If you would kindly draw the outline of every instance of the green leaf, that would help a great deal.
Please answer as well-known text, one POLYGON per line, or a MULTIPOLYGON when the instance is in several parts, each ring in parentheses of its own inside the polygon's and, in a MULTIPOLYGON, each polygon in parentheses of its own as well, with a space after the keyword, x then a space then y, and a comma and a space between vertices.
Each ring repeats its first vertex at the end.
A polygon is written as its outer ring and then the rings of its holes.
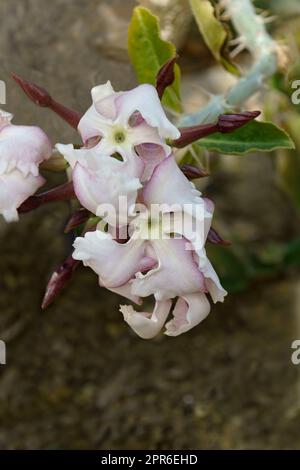
POLYGON ((215 133, 196 142, 198 146, 211 151, 216 151, 225 154, 233 154, 240 155, 255 151, 269 152, 279 148, 291 149, 295 148, 293 141, 285 131, 271 123, 267 122, 251 121, 252 122, 229 134, 215 133))
MULTIPOLYGON (((134 8, 128 32, 128 51, 130 59, 135 69, 138 79, 140 83, 149 83, 155 86, 157 73, 163 64, 169 59, 175 56, 176 52, 175 46, 170 42, 163 40, 160 35, 158 18, 152 14, 149 10, 140 6, 134 8)), ((172 85, 165 90, 163 98, 163 104, 168 107, 177 112, 182 110, 180 99, 180 70, 177 64, 175 64, 175 79, 172 85)))
POLYGON ((217 61, 221 63, 230 73, 240 75, 239 71, 235 65, 230 62, 224 53, 226 43, 228 38, 227 31, 220 21, 216 17, 214 8, 209 0, 190 0, 190 3, 193 14, 203 39, 217 61))

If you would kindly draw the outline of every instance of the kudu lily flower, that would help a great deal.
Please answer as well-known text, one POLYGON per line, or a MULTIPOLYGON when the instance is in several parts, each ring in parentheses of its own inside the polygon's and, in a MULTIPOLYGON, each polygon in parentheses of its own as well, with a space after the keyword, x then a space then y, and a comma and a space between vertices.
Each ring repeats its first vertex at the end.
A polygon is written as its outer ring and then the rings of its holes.
POLYGON ((83 206, 97 215, 103 215, 98 213, 98 206, 104 203, 116 205, 118 196, 122 195, 127 198, 130 205, 135 202, 138 190, 141 186, 141 182, 149 179, 155 167, 170 154, 171 149, 165 142, 165 138, 176 139, 181 134, 167 118, 162 107, 156 90, 153 86, 145 84, 126 92, 115 92, 109 82, 92 89, 93 104, 81 119, 78 128, 84 143, 84 148, 76 149, 71 145, 57 144, 57 148, 64 156, 73 170, 72 175, 76 195, 83 206))
POLYGON ((137 303, 141 303, 141 298, 154 295, 156 303, 153 313, 135 311, 132 306, 120 306, 125 320, 141 338, 150 338, 158 334, 164 324, 167 335, 176 336, 192 328, 204 319, 210 311, 210 305, 205 294, 210 293, 214 302, 223 301, 226 292, 221 286, 218 278, 206 255, 204 246, 210 226, 213 212, 213 204, 202 196, 182 173, 171 155, 157 166, 150 180, 140 192, 140 199, 148 210, 140 213, 132 222, 129 229, 130 237, 126 243, 120 243, 112 238, 112 234, 98 230, 86 233, 84 237, 78 237, 74 244, 75 250, 73 254, 74 259, 83 261, 84 265, 89 266, 98 274, 100 285, 120 294, 137 303), (172 299, 177 298, 171 320, 165 323, 172 307, 172 299), (152 219, 152 205, 159 205, 160 209, 152 219), (197 232, 192 231, 194 223, 197 232))
MULTIPOLYGON (((156 336, 164 326, 166 335, 176 336, 189 330, 201 322, 210 312, 209 294, 213 302, 223 301, 226 294, 206 254, 205 247, 206 241, 216 244, 229 244, 211 226, 214 207, 210 200, 203 198, 190 179, 208 176, 205 171, 186 164, 178 166, 172 152, 172 148, 182 148, 210 134, 231 132, 245 125, 259 115, 259 111, 220 115, 216 122, 178 129, 168 120, 160 101, 165 90, 175 79, 174 68, 177 56, 162 65, 157 75, 156 86, 144 84, 126 92, 115 92, 109 81, 92 89, 92 104, 83 116, 58 102, 43 88, 18 76, 13 77, 31 100, 40 106, 49 108, 80 133, 83 143, 81 148, 60 144, 56 146, 70 166, 72 179, 66 183, 43 193, 29 197, 44 181, 38 173, 38 164, 50 156, 51 148, 49 141, 39 128, 10 125, 10 115, 0 115, 0 211, 8 221, 17 218, 17 212, 27 212, 45 203, 77 197, 82 206, 71 216, 65 231, 81 228, 81 236, 76 238, 73 253, 53 272, 47 287, 42 307, 49 306, 70 280, 80 261, 94 270, 99 278, 99 284, 139 305, 148 297, 154 297, 155 305, 152 312, 134 310, 133 305, 122 305, 120 309, 125 320, 139 336, 146 339, 156 336)), ((60 162, 59 166, 65 171, 65 165, 60 162)))
POLYGON ((17 208, 40 187, 44 184, 44 179, 39 173, 39 164, 50 157, 52 150, 51 144, 46 134, 38 127, 33 126, 13 125, 11 122, 13 116, 9 113, 0 110, 0 212, 6 221, 10 222, 18 220, 18 215, 17 208))

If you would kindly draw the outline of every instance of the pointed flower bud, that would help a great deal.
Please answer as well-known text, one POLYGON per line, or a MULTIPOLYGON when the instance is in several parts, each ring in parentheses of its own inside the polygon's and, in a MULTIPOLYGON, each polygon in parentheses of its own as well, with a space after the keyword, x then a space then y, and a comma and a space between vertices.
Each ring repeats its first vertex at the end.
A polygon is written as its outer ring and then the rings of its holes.
POLYGON ((189 180, 205 177, 209 176, 209 173, 202 169, 189 164, 184 164, 180 166, 180 168, 183 173, 189 180))
POLYGON ((39 106, 49 108, 58 115, 69 124, 76 129, 81 118, 81 114, 68 108, 54 100, 46 90, 38 85, 32 82, 23 79, 19 76, 13 73, 12 77, 19 85, 25 93, 33 102, 39 106))
POLYGON ((46 309, 54 300, 58 296, 65 286, 71 279, 74 271, 80 262, 74 259, 71 254, 64 262, 52 275, 48 283, 44 297, 42 303, 42 309, 46 309))
MULTIPOLYGON (((58 268, 51 276, 46 288, 45 294, 42 303, 41 308, 45 309, 52 304, 56 297, 59 296, 62 291, 70 281, 76 268, 78 267, 79 261, 73 258, 74 252, 68 256, 68 258, 58 268)), ((91 232, 95 230, 98 222, 97 218, 90 218, 85 225, 85 227, 81 235, 84 236, 87 232, 91 232)))
POLYGON ((246 111, 241 113, 235 114, 226 114, 219 116, 218 122, 217 124, 219 132, 224 133, 228 133, 233 131, 243 126, 260 115, 260 111, 246 111))
POLYGON ((208 233, 208 235, 207 240, 211 243, 217 245, 228 246, 232 244, 227 240, 223 239, 215 229, 211 227, 208 233))
POLYGON ((87 209, 83 208, 79 208, 74 214, 73 213, 67 224, 64 230, 65 233, 69 233, 72 230, 76 228, 87 221, 90 217, 90 213, 87 209))
POLYGON ((198 140, 211 134, 216 132, 227 133, 232 132, 237 129, 243 126, 260 115, 260 111, 246 111, 241 113, 235 114, 224 114, 219 116, 217 123, 213 124, 207 124, 188 127, 179 129, 181 136, 177 139, 170 143, 175 147, 181 148, 186 146, 198 140))
POLYGON ((158 94, 160 98, 161 99, 166 88, 171 85, 174 81, 175 80, 174 67, 176 62, 178 58, 178 55, 177 55, 170 59, 159 69, 156 80, 156 89, 158 94))

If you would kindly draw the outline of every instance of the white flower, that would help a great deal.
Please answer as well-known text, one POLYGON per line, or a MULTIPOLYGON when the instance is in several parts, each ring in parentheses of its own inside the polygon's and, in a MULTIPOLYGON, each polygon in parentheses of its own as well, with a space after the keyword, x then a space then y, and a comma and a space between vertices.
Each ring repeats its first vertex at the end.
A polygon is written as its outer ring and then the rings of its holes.
MULTIPOLYGON (((156 166, 170 154, 170 148, 165 142, 164 138, 177 138, 180 134, 176 128, 167 118, 161 105, 156 89, 150 85, 141 85, 131 91, 123 92, 115 92, 109 82, 92 89, 93 104, 79 122, 78 128, 84 143, 84 147, 76 150, 72 144, 67 145, 57 144, 58 151, 63 154, 71 167, 75 192, 81 204, 90 211, 99 216, 98 209, 103 204, 117 205, 117 198, 121 196, 126 197, 129 207, 134 204, 137 196, 137 191, 141 186, 141 182, 149 180, 156 166)), ((128 214, 118 214, 123 220, 128 214)))
POLYGON ((150 210, 152 204, 160 204, 163 209, 155 220, 150 219, 143 213, 132 222, 133 230, 127 243, 120 243, 112 238, 111 234, 97 230, 75 240, 73 257, 91 268, 98 274, 100 284, 140 304, 141 298, 154 295, 156 303, 153 313, 147 312, 136 312, 132 306, 120 306, 125 320, 141 338, 150 338, 157 335, 165 323, 167 335, 176 336, 189 330, 205 318, 211 309, 205 294, 210 294, 214 302, 223 301, 226 292, 220 284, 218 277, 206 256, 204 246, 212 218, 213 204, 206 199, 201 198, 199 193, 180 171, 173 157, 169 156, 157 167, 151 179, 142 190, 141 199, 150 210), (195 236, 190 221, 198 217, 200 228, 195 236), (171 299, 178 298, 170 321, 166 323, 172 304, 171 299), (185 214, 185 224, 180 224, 180 217, 185 214), (192 204, 192 208, 201 207, 199 212, 190 210, 192 204), (170 204, 173 209, 168 211, 166 204, 170 204), (166 234, 177 234, 165 238, 166 234))
POLYGON ((18 220, 18 215, 17 208, 31 195, 35 193, 38 188, 44 184, 44 178, 39 175, 39 164, 50 157, 52 150, 51 144, 46 134, 40 128, 33 126, 29 126, 15 125, 11 124, 12 115, 6 112, 0 110, 0 212, 7 222, 18 220))
POLYGON ((144 161, 143 150, 139 147, 145 144, 151 144, 158 154, 158 158, 152 151, 151 161, 156 156, 156 165, 163 158, 170 154, 170 147, 165 144, 165 139, 175 139, 180 137, 180 131, 167 119, 156 90, 152 85, 144 84, 125 92, 114 92, 110 82, 92 89, 93 104, 79 122, 78 129, 86 146, 92 139, 101 138, 95 147, 99 153, 106 155, 120 154, 127 166, 132 172, 140 173, 138 154, 145 165, 149 162, 144 161))

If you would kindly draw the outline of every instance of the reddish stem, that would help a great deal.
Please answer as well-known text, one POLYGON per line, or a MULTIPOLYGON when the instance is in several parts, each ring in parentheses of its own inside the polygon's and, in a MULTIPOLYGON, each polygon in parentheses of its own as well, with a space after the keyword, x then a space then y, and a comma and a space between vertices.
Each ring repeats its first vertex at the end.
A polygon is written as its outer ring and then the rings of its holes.
POLYGON ((50 202, 68 200, 76 198, 75 192, 74 191, 73 182, 69 182, 64 184, 63 184, 45 192, 35 195, 31 196, 21 204, 18 210, 19 213, 25 213, 30 211, 42 205, 50 202))

